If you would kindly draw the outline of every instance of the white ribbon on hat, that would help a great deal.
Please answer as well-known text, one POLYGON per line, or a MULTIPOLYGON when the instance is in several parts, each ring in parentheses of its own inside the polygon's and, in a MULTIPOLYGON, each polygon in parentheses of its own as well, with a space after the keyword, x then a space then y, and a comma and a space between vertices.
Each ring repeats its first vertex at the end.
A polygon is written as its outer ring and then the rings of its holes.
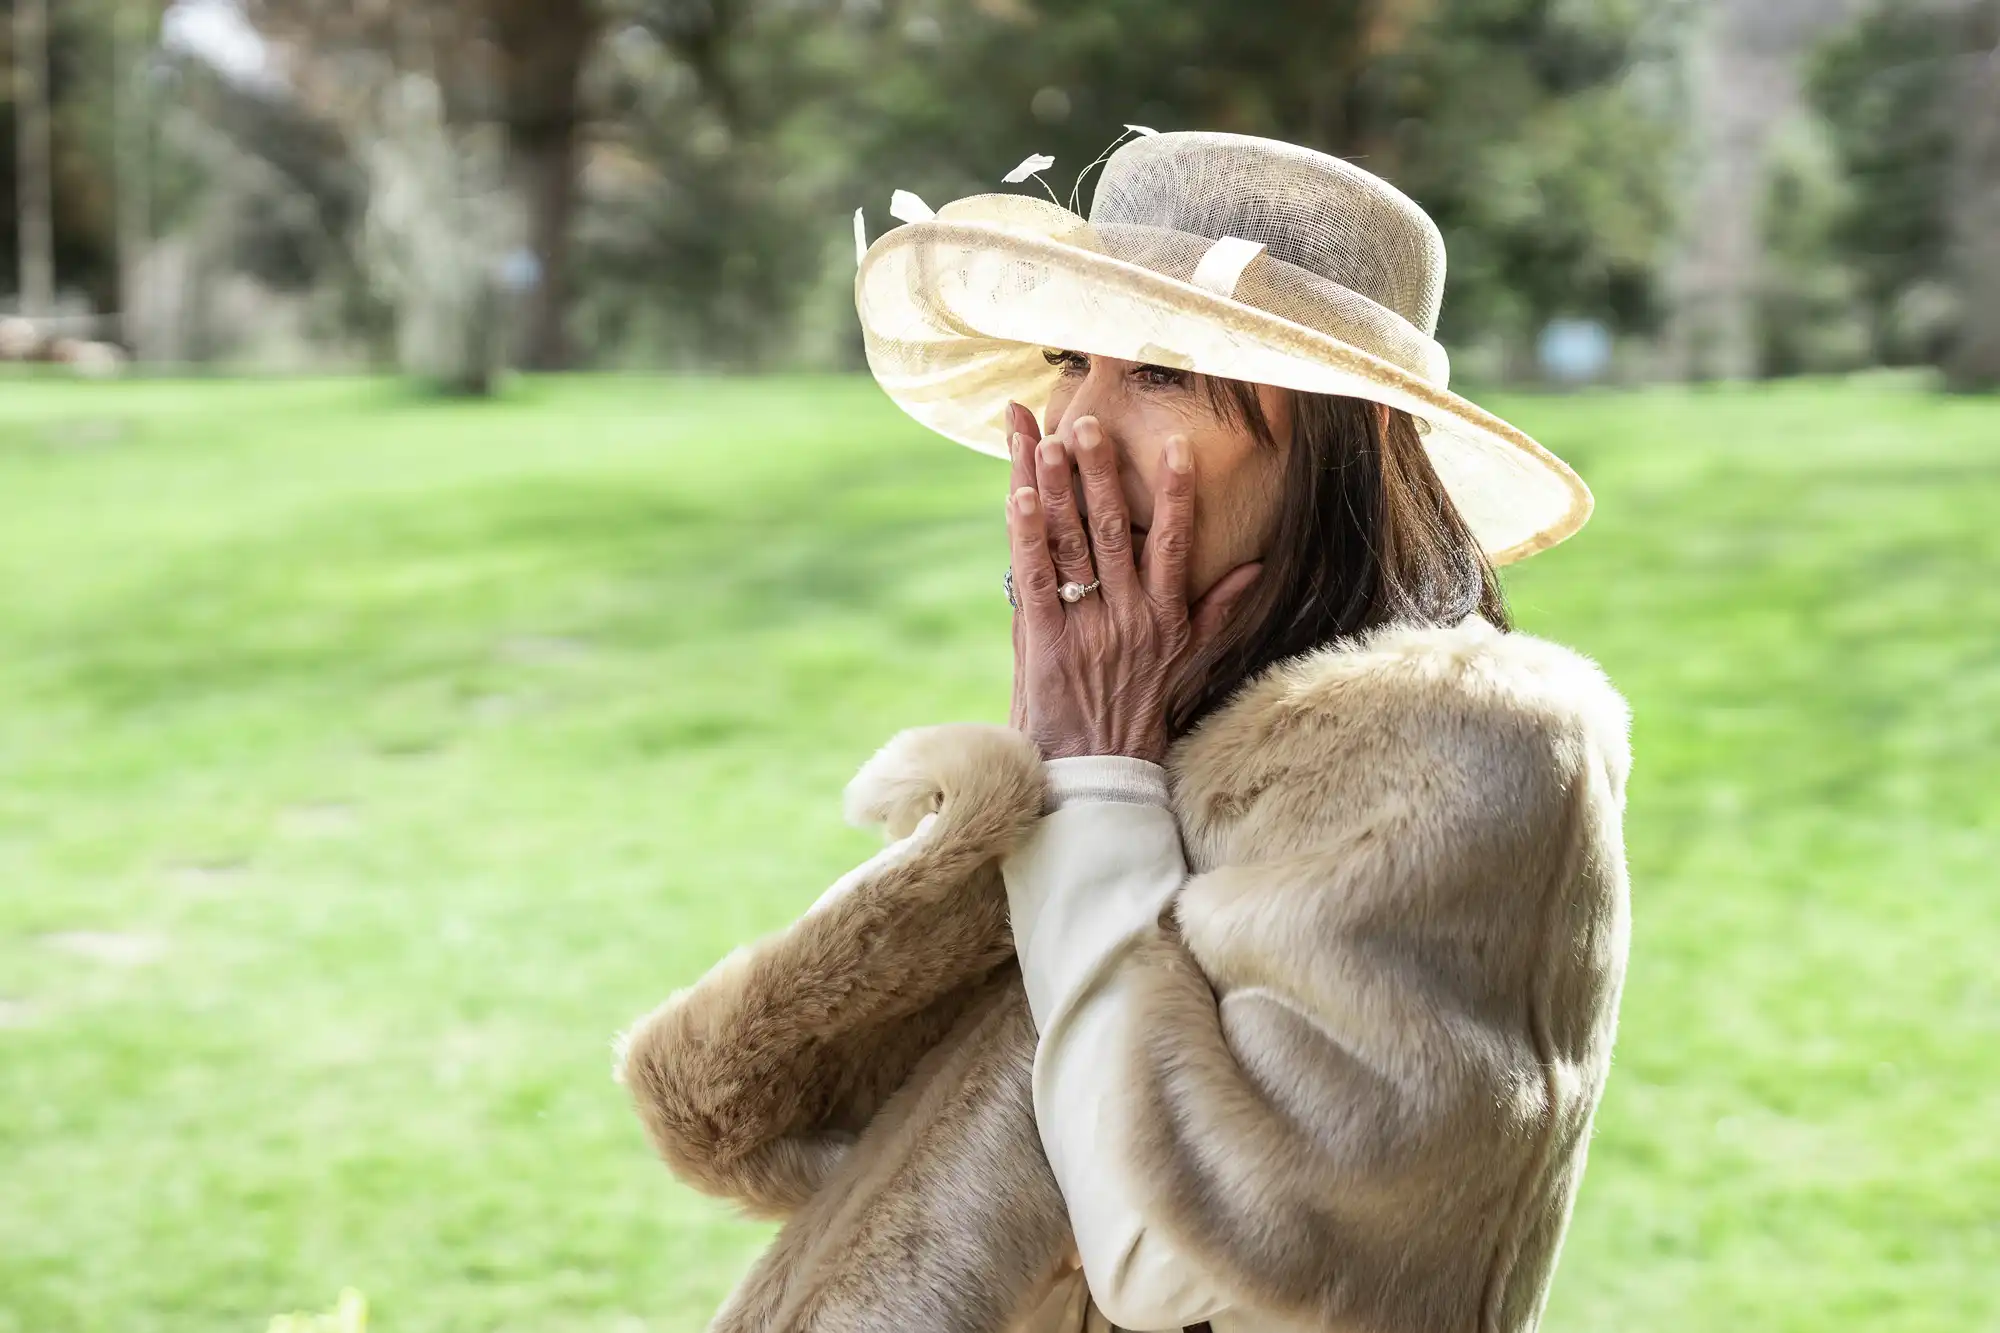
POLYGON ((1266 248, 1264 244, 1233 236, 1225 236, 1215 241, 1205 253, 1190 277, 1190 282, 1226 298, 1233 298, 1236 285, 1248 264, 1266 248))

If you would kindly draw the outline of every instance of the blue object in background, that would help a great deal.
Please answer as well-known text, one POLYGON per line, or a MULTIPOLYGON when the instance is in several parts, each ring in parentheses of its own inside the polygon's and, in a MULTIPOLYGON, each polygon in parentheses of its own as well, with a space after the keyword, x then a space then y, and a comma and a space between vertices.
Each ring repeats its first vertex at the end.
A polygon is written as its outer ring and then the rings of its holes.
POLYGON ((1578 319, 1558 319, 1550 321, 1543 329, 1537 341, 1537 360, 1542 373, 1549 379, 1568 384, 1590 383, 1603 378, 1610 365, 1612 349, 1611 335, 1606 326, 1596 320, 1578 319))
POLYGON ((524 246, 514 249, 500 260, 498 268, 499 281, 508 291, 519 294, 531 290, 539 284, 542 274, 541 261, 533 250, 524 246))

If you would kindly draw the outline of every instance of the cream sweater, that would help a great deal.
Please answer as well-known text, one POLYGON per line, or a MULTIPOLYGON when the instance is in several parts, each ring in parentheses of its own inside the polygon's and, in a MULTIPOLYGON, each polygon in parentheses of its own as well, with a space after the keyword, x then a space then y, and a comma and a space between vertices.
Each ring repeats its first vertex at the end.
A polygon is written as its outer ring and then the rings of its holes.
POLYGON ((1152 1228, 1105 1142, 1113 1129, 1112 1100, 1126 1093, 1127 1049, 1146 1017, 1136 1006, 1125 964, 1137 942, 1157 932, 1160 918, 1189 873, 1162 766, 1125 756, 1090 756, 1047 761, 1049 811, 1001 865, 1026 994, 1039 1036, 1033 1064, 1032 1101, 1046 1155, 1064 1196, 1090 1296, 1104 1316, 1120 1328, 1153 1332, 1211 1321, 1216 1333, 1259 1333, 1273 1325, 1232 1320, 1227 1299, 1195 1262, 1175 1250, 1152 1228))

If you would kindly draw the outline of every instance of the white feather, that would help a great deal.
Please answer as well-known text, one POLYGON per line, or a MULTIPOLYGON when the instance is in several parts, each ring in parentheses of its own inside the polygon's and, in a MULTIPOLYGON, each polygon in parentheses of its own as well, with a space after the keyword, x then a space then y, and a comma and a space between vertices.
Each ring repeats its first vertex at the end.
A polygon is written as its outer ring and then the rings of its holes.
POLYGON ((868 246, 864 218, 864 209, 859 207, 855 211, 853 221, 857 266, 865 256, 868 246))
POLYGON ((1055 159, 1051 156, 1039 154, 1032 154, 1003 177, 1003 183, 1020 183, 1036 172, 1053 166, 1055 159))
POLYGON ((894 191, 889 210, 892 216, 903 222, 910 223, 929 220, 935 216, 934 212, 920 197, 909 191, 900 189, 894 191))

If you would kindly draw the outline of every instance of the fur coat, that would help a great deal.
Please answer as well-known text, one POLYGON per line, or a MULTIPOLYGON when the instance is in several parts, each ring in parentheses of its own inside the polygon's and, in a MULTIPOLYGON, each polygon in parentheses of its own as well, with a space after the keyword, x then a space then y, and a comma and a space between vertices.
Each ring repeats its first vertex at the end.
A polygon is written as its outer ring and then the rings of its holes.
MULTIPOLYGON (((1452 627, 1392 626, 1273 665, 1175 745, 1165 766, 1191 874, 1144 953, 1145 1036, 1128 1052, 1123 1153, 1147 1195, 1147 1217, 1272 1328, 1408 1333, 1515 1333, 1537 1324, 1585 1161, 1590 1126, 1608 1070, 1629 938, 1622 818, 1629 758, 1627 705, 1589 658, 1474 616, 1452 627)), ((619 1070, 654 1146, 683 1181, 785 1224, 710 1327, 728 1333, 969 1332, 1105 1328, 1082 1292, 1062 1199, 1042 1153, 1029 1094, 1036 1033, 1020 988, 998 861, 1041 816, 1045 790, 1039 758, 1019 732, 962 723, 901 732, 864 766, 847 790, 847 815, 897 838, 786 929, 732 953, 622 1037, 619 1070)))

